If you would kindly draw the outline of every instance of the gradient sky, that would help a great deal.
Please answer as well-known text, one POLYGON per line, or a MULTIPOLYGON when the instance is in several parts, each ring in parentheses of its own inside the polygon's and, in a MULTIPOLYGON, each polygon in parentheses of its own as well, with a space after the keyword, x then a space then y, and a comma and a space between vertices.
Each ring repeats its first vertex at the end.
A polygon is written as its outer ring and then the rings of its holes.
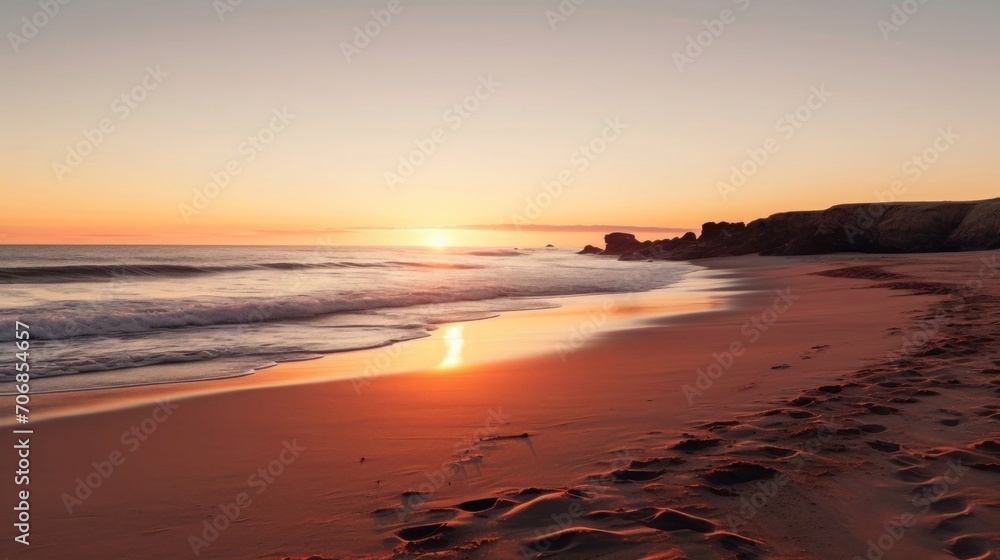
MULTIPOLYGON (((553 28, 545 12, 559 10, 558 0, 401 0, 402 10, 348 63, 342 50, 389 0, 244 0, 220 18, 212 0, 73 0, 24 43, 12 38, 40 8, 36 0, 11 0, 0 3, 0 16, 7 39, 0 56, 5 134, 0 149, 4 204, 0 208, 0 243, 312 243, 321 237, 345 244, 430 243, 506 245, 599 242, 599 231, 552 230, 535 226, 609 225, 696 229, 703 221, 755 219, 780 211, 871 201, 898 179, 905 182, 899 200, 978 199, 997 196, 1000 72, 1000 4, 993 0, 930 0, 897 29, 886 32, 877 23, 892 18, 895 0, 588 0, 553 28), (385 174, 438 127, 448 137, 402 184, 390 189, 385 174), (771 137, 781 148, 740 188, 723 199, 717 186, 771 137), (674 57, 727 8, 736 19, 680 72, 674 57), (115 126, 61 181, 53 166, 106 118, 115 126), (194 216, 180 210, 233 159, 241 167, 231 183, 194 216), (603 133, 609 118, 628 126, 585 170, 571 160, 577 149, 603 133), (822 86, 834 94, 789 138, 775 126, 822 86), (295 117, 250 162, 240 143, 272 122, 273 111, 283 108, 295 117), (456 129, 446 111, 475 92, 482 77, 500 83, 456 129), (903 165, 933 146, 941 128, 959 136, 918 174, 903 165), (126 116, 119 98, 142 84, 149 66, 167 73, 126 116), (526 199, 536 199, 563 172, 574 179, 535 216, 526 216, 526 199), (520 214, 528 227, 430 231, 426 226, 511 224, 520 214)), ((676 234, 651 232, 639 236, 659 238, 676 234)))

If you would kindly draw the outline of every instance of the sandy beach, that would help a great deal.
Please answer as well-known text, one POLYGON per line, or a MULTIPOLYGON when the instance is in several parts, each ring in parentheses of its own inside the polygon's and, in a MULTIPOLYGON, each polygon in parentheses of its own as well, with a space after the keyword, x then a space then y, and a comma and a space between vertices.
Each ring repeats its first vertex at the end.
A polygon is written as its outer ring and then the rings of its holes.
MULTIPOLYGON (((33 547, 4 553, 6 558, 60 558, 57 547, 71 547, 80 557, 215 558, 559 558, 993 558, 998 545, 1000 453, 996 327, 999 316, 996 252, 900 256, 744 257, 703 261, 714 290, 659 313, 603 300, 465 324, 461 350, 483 358, 446 364, 402 374, 308 383, 345 356, 285 364, 242 379, 76 394, 36 395, 37 403, 50 412, 74 402, 88 411, 35 422, 32 439, 33 547), (502 359, 506 336, 543 339, 551 350, 502 359), (574 332, 594 333, 569 344, 574 332)), ((431 338, 399 345, 415 364, 436 362, 416 348, 447 342, 447 327, 431 338)))

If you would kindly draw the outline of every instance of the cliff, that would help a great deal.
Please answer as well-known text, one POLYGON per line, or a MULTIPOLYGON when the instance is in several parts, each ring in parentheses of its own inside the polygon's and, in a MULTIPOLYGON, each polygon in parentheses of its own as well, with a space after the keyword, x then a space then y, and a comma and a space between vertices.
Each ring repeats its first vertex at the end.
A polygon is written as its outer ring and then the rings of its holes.
POLYGON ((618 256, 623 260, 658 259, 682 260, 751 254, 774 255, 809 255, 848 252, 873 253, 920 253, 954 251, 990 250, 1000 248, 1000 198, 985 201, 846 204, 825 210, 780 213, 748 223, 709 222, 703 225, 701 237, 689 232, 683 237, 668 240, 640 241, 629 233, 613 233, 605 236, 606 248, 602 251, 592 247, 589 252, 618 256))

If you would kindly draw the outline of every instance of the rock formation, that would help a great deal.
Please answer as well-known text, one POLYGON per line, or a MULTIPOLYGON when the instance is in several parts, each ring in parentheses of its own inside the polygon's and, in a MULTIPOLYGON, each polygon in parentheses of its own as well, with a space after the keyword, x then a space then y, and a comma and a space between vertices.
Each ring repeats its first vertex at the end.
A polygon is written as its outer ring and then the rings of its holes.
POLYGON ((826 210, 779 213, 750 223, 705 223, 700 238, 691 233, 670 240, 640 241, 629 233, 612 233, 605 237, 606 249, 602 251, 589 245, 583 252, 616 256, 623 260, 659 259, 682 260, 751 254, 774 255, 810 255, 844 252, 879 253, 909 253, 1000 249, 1000 198, 984 201, 850 204, 836 206, 826 210))

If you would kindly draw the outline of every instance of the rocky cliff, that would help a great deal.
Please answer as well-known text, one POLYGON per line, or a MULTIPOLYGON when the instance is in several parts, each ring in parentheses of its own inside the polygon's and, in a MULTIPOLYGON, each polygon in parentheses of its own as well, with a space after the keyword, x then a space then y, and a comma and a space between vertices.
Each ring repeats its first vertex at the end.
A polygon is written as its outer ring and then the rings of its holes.
POLYGON ((1000 198, 985 201, 849 204, 836 206, 826 210, 780 213, 748 223, 705 223, 700 238, 693 233, 669 240, 640 241, 630 233, 612 233, 605 237, 606 248, 602 251, 589 245, 586 252, 618 256, 623 260, 656 259, 682 260, 751 254, 776 255, 808 255, 847 252, 878 253, 909 253, 1000 249, 1000 198))

